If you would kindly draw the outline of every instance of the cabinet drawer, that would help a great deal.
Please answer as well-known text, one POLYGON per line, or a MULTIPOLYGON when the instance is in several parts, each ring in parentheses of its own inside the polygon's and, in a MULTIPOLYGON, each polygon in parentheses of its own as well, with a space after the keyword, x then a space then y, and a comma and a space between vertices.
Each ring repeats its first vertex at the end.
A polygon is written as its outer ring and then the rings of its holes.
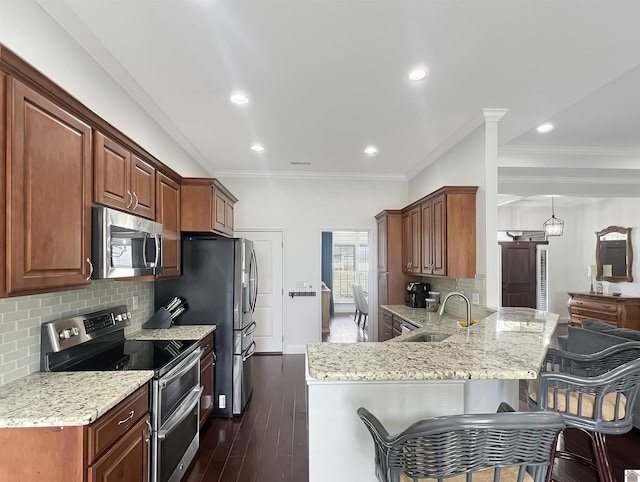
POLYGON ((90 464, 102 454, 143 417, 148 413, 149 405, 149 398, 148 383, 143 386, 95 422, 88 427, 88 464, 90 464))
POLYGON ((581 309, 577 309, 572 307, 571 311, 572 319, 574 315, 575 316, 585 319, 592 318, 601 320, 612 323, 617 325, 618 317, 616 313, 609 313, 579 308, 581 309))
POLYGON ((383 322, 391 326, 392 326, 393 322, 393 318, 391 314, 385 311, 381 311, 382 315, 382 318, 383 322))
POLYGON ((613 303, 602 302, 596 301, 575 299, 571 301, 571 305, 572 309, 580 309, 593 310, 603 312, 616 313, 617 309, 617 304, 613 303))
MULTIPOLYGON (((583 321, 586 319, 590 319, 595 317, 593 316, 587 316, 572 314, 571 317, 571 324, 574 325, 581 326, 583 321)), ((608 320, 602 320, 604 321, 612 326, 616 326, 617 328, 617 323, 614 319, 614 321, 608 320)), ((603 319, 601 318, 596 318, 599 319, 603 319)))
POLYGON ((212 333, 203 338, 200 342, 201 354, 201 360, 203 360, 212 352, 214 345, 214 334, 212 333))

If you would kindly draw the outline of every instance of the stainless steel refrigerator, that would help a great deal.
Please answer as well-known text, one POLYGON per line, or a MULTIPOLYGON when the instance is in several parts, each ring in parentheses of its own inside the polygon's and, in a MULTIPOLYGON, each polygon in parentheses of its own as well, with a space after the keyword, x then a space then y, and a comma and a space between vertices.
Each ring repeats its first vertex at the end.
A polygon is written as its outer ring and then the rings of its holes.
POLYGON ((184 235, 182 241, 182 274, 179 278, 156 281, 154 288, 154 303, 156 311, 177 295, 186 301, 187 310, 176 320, 176 325, 197 325, 216 324, 216 329, 214 333, 216 359, 214 384, 215 388, 214 408, 211 417, 230 417, 241 413, 248 401, 252 391, 252 359, 256 346, 253 336, 256 326, 254 315, 257 293, 257 265, 252 241, 240 238, 229 238, 210 236, 184 235))

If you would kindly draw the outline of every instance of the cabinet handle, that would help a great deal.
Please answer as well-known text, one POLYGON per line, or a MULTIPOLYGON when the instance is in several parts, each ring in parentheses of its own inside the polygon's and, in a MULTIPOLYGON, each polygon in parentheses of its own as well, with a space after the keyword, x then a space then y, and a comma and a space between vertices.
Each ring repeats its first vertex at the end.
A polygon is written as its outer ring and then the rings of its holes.
POLYGON ((133 198, 132 193, 128 190, 127 189, 127 193, 129 196, 129 202, 126 207, 126 209, 129 209, 133 203, 133 198))
POLYGON ((147 417, 146 421, 148 428, 147 434, 145 438, 145 442, 148 443, 150 442, 150 438, 152 430, 152 429, 149 418, 147 417))
POLYGON ((603 310, 604 309, 608 309, 611 308, 611 305, 602 305, 603 310))
POLYGON ((132 419, 135 413, 135 411, 133 410, 129 412, 129 416, 126 418, 122 420, 117 423, 118 426, 123 424, 127 422, 132 419))
POLYGON ((135 204, 132 209, 133 210, 135 210, 138 206, 139 202, 137 194, 134 191, 133 193, 133 197, 135 197, 135 204))
POLYGON ((90 281, 91 278, 93 273, 94 269, 93 265, 90 259, 91 258, 87 258, 86 260, 90 267, 90 271, 89 276, 85 279, 88 281, 90 281))

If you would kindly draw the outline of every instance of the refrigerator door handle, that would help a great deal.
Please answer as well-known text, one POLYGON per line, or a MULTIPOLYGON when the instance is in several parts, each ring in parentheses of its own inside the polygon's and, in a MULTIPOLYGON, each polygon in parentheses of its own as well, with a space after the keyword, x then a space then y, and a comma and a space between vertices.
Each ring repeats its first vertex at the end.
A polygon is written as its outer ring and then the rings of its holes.
POLYGON ((243 363, 245 361, 252 356, 253 356, 256 351, 256 344, 254 340, 246 351, 242 356, 243 363))
POLYGON ((250 309, 252 313, 255 312, 257 302, 258 286, 258 277, 257 260, 254 248, 251 250, 250 267, 250 281, 251 285, 250 302, 250 309))
POLYGON ((251 321, 253 322, 243 331, 243 337, 249 336, 255 332, 257 328, 257 325, 255 321, 251 321))

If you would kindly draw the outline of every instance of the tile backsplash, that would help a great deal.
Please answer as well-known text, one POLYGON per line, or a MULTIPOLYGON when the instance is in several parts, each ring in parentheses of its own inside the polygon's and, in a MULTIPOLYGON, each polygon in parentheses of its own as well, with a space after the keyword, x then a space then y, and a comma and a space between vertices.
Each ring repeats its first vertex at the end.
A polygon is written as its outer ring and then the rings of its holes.
MULTIPOLYGON (((486 302, 484 277, 478 276, 476 278, 462 279, 426 277, 425 281, 429 283, 432 291, 440 292, 441 302, 449 292, 455 291, 463 293, 472 301, 472 293, 478 293, 479 297, 480 305, 471 305, 471 312, 472 319, 482 319, 491 314, 496 310, 489 310, 485 307, 486 302)), ((466 303, 459 297, 454 297, 447 301, 445 312, 451 315, 462 318, 466 318, 466 303)))
POLYGON ((138 330, 141 326, 153 313, 153 282, 94 280, 89 288, 11 298, 0 299, 0 385, 4 384, 40 370, 40 327, 42 323, 82 313, 95 311, 112 306, 124 304, 128 307, 132 314, 131 326, 126 329, 127 333, 138 330), (137 297, 138 308, 133 310, 133 297, 137 297))

